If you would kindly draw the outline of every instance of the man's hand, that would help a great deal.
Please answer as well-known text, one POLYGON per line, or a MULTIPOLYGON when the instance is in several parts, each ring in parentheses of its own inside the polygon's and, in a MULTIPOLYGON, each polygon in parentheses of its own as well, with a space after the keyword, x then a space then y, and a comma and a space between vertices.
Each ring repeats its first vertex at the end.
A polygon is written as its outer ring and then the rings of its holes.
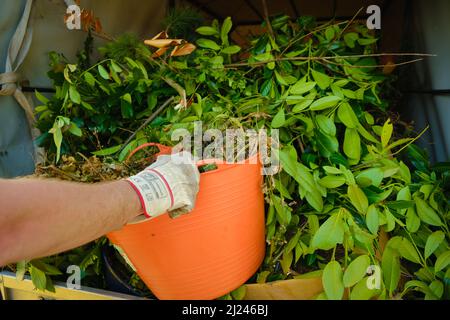
POLYGON ((133 188, 137 193, 141 202, 142 207, 147 218, 152 218, 168 212, 171 217, 175 217, 190 212, 194 207, 197 194, 199 190, 199 185, 200 175, 192 155, 188 152, 184 151, 183 152, 171 155, 165 155, 159 156, 156 162, 138 174, 127 179, 133 188))

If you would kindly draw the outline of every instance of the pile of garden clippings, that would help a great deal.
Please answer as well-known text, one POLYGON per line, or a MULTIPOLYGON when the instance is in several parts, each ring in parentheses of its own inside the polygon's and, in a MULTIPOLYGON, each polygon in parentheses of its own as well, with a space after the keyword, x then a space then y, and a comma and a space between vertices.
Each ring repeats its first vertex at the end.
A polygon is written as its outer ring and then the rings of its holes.
POLYGON ((105 181, 111 181, 123 179, 135 174, 144 169, 153 162, 153 158, 143 158, 138 160, 128 161, 122 163, 118 163, 106 158, 102 159, 94 156, 88 158, 83 156, 81 159, 76 159, 72 156, 64 156, 64 154, 58 164, 41 164, 37 165, 34 175, 35 177, 44 178, 55 178, 63 180, 87 183, 93 183, 105 181))

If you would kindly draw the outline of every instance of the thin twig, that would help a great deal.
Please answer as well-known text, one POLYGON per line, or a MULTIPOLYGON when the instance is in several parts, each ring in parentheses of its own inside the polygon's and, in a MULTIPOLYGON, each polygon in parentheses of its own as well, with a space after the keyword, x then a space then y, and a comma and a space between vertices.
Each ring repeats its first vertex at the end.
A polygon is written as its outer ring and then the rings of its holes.
POLYGON ((146 119, 146 121, 129 137, 123 145, 119 151, 119 153, 122 152, 125 147, 129 144, 139 131, 143 129, 146 126, 158 116, 174 99, 174 97, 170 97, 172 98, 167 99, 154 113, 150 115, 150 117, 146 119))
POLYGON ((333 62, 326 59, 323 60, 323 61, 334 65, 352 68, 375 68, 389 66, 396 67, 414 63, 425 60, 422 58, 418 58, 420 59, 415 59, 407 61, 400 63, 393 64, 369 65, 349 65, 333 62))
POLYGON ((336 42, 337 40, 341 38, 344 33, 350 26, 355 20, 356 18, 364 8, 362 6, 358 11, 346 25, 341 31, 338 36, 333 41, 328 44, 327 49, 327 50, 322 53, 328 52, 332 44, 336 42))
POLYGON ((275 40, 274 32, 273 31, 270 21, 269 17, 269 13, 267 4, 266 0, 262 0, 262 4, 264 12, 264 18, 267 25, 268 31, 273 40, 275 40))
POLYGON ((78 156, 79 154, 91 168, 94 171, 100 176, 103 181, 107 180, 101 173, 101 172, 96 169, 92 164, 88 158, 80 152, 77 152, 78 156))
POLYGON ((92 34, 102 39, 110 41, 114 41, 117 40, 113 37, 105 33, 104 32, 100 33, 93 31, 92 30, 92 34))
POLYGON ((47 167, 43 167, 43 169, 45 169, 49 168, 55 171, 60 174, 65 176, 71 179, 76 181, 80 181, 79 177, 76 176, 62 170, 53 165, 51 165, 47 167))
MULTIPOLYGON (((284 55, 287 50, 294 44, 301 40, 313 35, 314 34, 328 28, 330 23, 330 22, 327 23, 313 30, 307 34, 300 37, 289 43, 288 44, 284 50, 282 51, 281 55, 284 55)), ((334 24, 334 25, 338 26, 339 25, 347 23, 345 22, 346 21, 342 22, 334 24)))
POLYGON ((271 62, 288 61, 308 61, 306 60, 318 61, 322 60, 323 61, 337 59, 346 59, 372 57, 395 56, 408 56, 431 57, 435 57, 438 55, 432 54, 410 53, 381 53, 377 54, 368 54, 356 55, 336 56, 314 57, 293 57, 289 58, 285 57, 272 59, 264 61, 258 62, 249 62, 235 63, 224 65, 225 68, 237 67, 252 66, 259 66, 267 64, 271 62))

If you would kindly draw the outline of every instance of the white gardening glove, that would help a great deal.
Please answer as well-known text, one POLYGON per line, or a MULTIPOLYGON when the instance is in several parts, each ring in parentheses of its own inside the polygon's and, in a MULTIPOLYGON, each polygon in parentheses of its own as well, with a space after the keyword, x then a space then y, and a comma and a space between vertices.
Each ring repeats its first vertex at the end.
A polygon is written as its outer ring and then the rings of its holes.
POLYGON ((172 218, 191 211, 194 207, 197 194, 199 190, 199 186, 200 174, 196 165, 193 156, 188 152, 184 151, 176 154, 159 156, 156 162, 138 174, 127 179, 138 195, 147 218, 153 218, 168 212, 172 218))

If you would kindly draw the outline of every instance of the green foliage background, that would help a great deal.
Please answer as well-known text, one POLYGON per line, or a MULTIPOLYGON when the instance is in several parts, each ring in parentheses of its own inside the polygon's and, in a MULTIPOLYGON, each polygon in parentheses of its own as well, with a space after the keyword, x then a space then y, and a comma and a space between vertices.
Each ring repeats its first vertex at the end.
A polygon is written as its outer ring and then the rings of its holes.
MULTIPOLYGON (((49 75, 57 92, 50 100, 37 93, 43 104, 36 109, 39 115, 38 127, 43 133, 39 141, 48 151, 52 161, 58 161, 61 154, 92 153, 122 161, 132 149, 148 141, 172 145, 171 134, 177 128, 193 129, 193 121, 202 121, 205 129, 248 128, 280 129, 282 172, 265 180, 267 257, 254 280, 260 283, 286 279, 321 276, 325 291, 318 299, 342 299, 346 291, 350 299, 395 298, 446 299, 450 296, 449 203, 449 164, 431 165, 425 153, 413 144, 416 137, 407 137, 389 117, 389 96, 392 79, 382 74, 378 65, 376 36, 363 25, 349 22, 318 25, 309 16, 293 20, 286 16, 278 16, 270 20, 274 34, 266 33, 252 40, 246 49, 230 42, 231 19, 198 28, 195 43, 199 48, 189 56, 152 58, 150 50, 131 36, 125 36, 101 49, 104 59, 90 66, 87 51, 76 64, 71 64, 62 56, 52 52, 49 75), (125 145, 126 140, 163 101, 179 94, 170 82, 185 88, 190 106, 180 110, 169 107, 125 145), (382 279, 380 289, 370 291, 365 284, 368 278, 366 271, 370 265, 380 266, 382 279), (382 242, 386 233, 390 241, 382 242)), ((29 268, 34 279, 39 271, 51 276, 46 268, 32 264, 29 268)), ((242 289, 222 298, 242 298, 242 289)))

